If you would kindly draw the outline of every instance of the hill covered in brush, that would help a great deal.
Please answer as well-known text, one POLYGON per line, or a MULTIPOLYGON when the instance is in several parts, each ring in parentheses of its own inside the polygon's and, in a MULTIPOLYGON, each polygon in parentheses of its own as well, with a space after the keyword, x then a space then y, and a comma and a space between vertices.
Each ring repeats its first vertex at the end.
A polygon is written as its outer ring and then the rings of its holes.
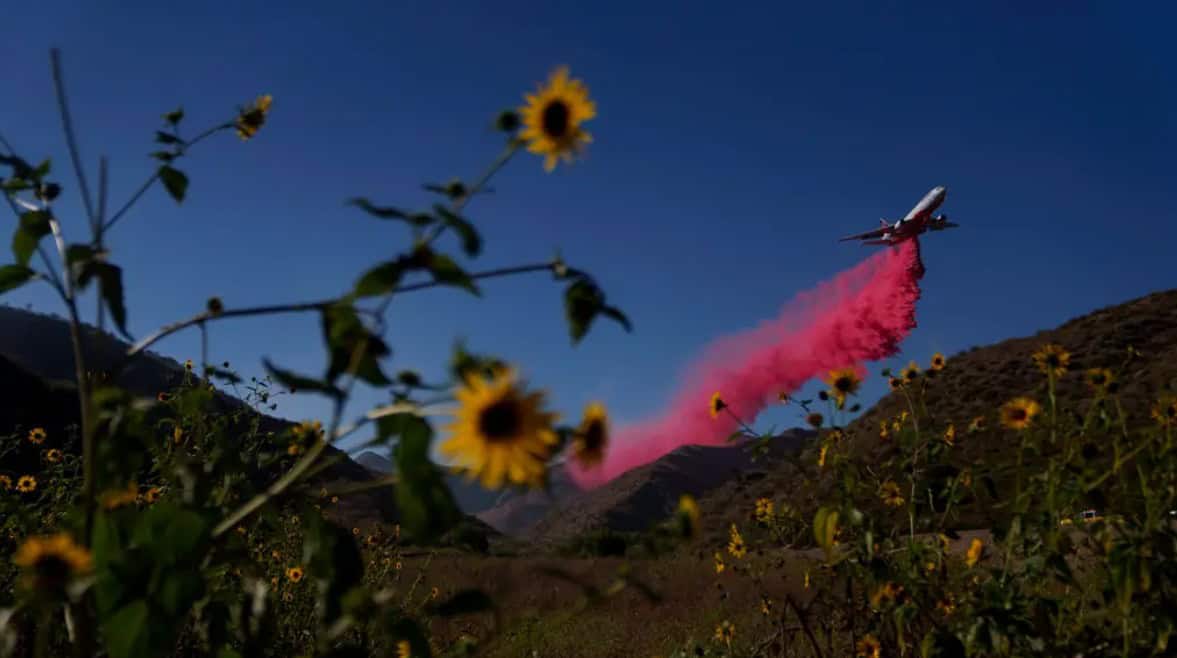
MULTIPOLYGON (((0 391, 6 403, 0 406, 0 434, 43 426, 51 437, 69 437, 71 426, 80 425, 80 415, 74 379, 74 362, 67 323, 61 318, 0 305, 0 391)), ((175 360, 155 353, 144 352, 127 366, 116 383, 138 396, 154 398, 158 393, 172 391, 184 380, 185 366, 175 360)), ((354 526, 397 522, 398 515, 394 492, 387 486, 353 492, 340 497, 329 513, 338 522, 354 526)), ((315 480, 314 486, 338 487, 372 481, 378 476, 336 448, 329 446, 323 456, 332 462, 315 480)), ((89 369, 96 372, 112 371, 130 346, 111 334, 89 326, 83 326, 89 369)), ((246 411, 260 434, 280 435, 297 424, 248 408, 241 399, 218 389, 213 396, 214 413, 224 415, 246 411)), ((496 534, 487 526, 469 517, 460 534, 468 535, 473 527, 482 538, 496 534)), ((20 464, 0 463, 0 470, 18 472, 20 464)), ((80 452, 80 446, 65 442, 54 447, 80 452)))
MULTIPOLYGON (((903 391, 890 392, 843 429, 846 437, 840 449, 849 458, 872 464, 882 463, 897 451, 893 438, 880 436, 883 425, 893 429, 896 419, 916 411, 921 417, 921 431, 942 434, 951 425, 954 431, 953 445, 946 450, 945 468, 958 473, 980 463, 1013 464, 1018 452, 1017 433, 1001 426, 999 412, 1004 403, 1019 396, 1033 399, 1046 409, 1049 395, 1046 377, 1036 365, 1032 356, 1046 344, 1058 344, 1070 354, 1067 372, 1058 379, 1055 391, 1059 411, 1072 417, 1066 419, 1079 425, 1087 415, 1103 418, 1119 431, 1129 431, 1155 422, 1150 416, 1154 402, 1173 393, 1177 372, 1177 290, 1155 293, 1071 319, 1058 327, 949 355, 944 368, 928 381, 926 370, 920 384, 923 401, 916 408, 903 391), (1113 394, 1096 404, 1085 371, 1107 368, 1114 376, 1113 394), (969 433, 968 427, 979 418, 980 429, 969 433)), ((733 480, 703 495, 699 504, 704 524, 704 543, 722 543, 729 524, 752 525, 755 499, 766 498, 795 507, 800 521, 808 520, 836 483, 822 477, 817 444, 807 448, 799 465, 784 463, 752 482, 733 480)), ((1111 465, 1113 448, 1108 440, 1083 439, 1081 449, 1089 456, 1090 470, 1105 469, 1111 465)), ((958 527, 987 527, 1004 512, 977 505, 960 513, 958 527)), ((878 499, 863 499, 862 506, 879 508, 878 499)), ((992 485, 1001 489, 1010 483, 999 478, 992 485)), ((1060 447, 1064 441, 1080 441, 1075 436, 1060 437, 1060 447)), ((1089 504, 1100 508, 1102 501, 1095 497, 1089 504)), ((1035 422, 1045 422, 1044 411, 1035 422)))

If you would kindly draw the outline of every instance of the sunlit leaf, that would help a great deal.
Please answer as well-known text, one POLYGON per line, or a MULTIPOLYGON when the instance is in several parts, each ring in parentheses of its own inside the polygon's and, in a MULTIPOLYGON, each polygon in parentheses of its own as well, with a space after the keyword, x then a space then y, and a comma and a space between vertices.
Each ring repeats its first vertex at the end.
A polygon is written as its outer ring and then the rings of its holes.
POLYGON ((437 214, 442 220, 445 225, 455 231, 461 239, 463 250, 468 256, 473 257, 480 253, 482 246, 482 238, 474 226, 466 219, 452 212, 440 203, 434 206, 437 214))

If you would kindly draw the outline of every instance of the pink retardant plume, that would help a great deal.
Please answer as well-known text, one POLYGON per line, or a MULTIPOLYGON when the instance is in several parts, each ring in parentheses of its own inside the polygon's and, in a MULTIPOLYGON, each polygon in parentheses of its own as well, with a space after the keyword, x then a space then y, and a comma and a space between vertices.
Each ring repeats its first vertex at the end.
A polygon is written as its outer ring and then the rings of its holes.
POLYGON ((721 445, 740 427, 727 411, 712 419, 709 410, 711 397, 717 390, 733 412, 749 424, 782 393, 791 394, 809 380, 838 368, 853 367, 862 372, 861 363, 895 356, 902 341, 915 326, 915 307, 920 295, 919 281, 924 273, 917 240, 913 239, 874 255, 792 300, 776 318, 756 328, 715 341, 687 371, 683 385, 666 411, 658 417, 616 430, 604 462, 586 471, 570 460, 570 474, 581 488, 596 488, 629 470, 652 461, 683 445, 721 445))

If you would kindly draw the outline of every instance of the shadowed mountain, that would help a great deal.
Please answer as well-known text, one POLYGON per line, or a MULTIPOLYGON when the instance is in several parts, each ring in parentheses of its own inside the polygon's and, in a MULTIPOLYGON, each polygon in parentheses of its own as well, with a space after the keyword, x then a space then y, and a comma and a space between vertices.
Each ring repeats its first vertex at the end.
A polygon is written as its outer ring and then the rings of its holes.
MULTIPOLYGON (((682 493, 697 497, 738 477, 760 477, 788 455, 796 453, 814 433, 796 428, 769 439, 766 454, 756 456, 751 442, 744 441, 722 446, 683 446, 652 462, 629 471, 610 482, 590 491, 569 493, 546 510, 542 519, 523 532, 541 544, 557 544, 587 533, 605 529, 622 532, 640 532, 670 516, 676 508, 682 493)), ((479 516, 493 525, 489 517, 497 510, 492 510, 479 516)))
MULTIPOLYGON (((74 361, 67 323, 61 318, 0 305, 0 389, 4 402, 0 407, 0 433, 42 425, 54 437, 63 437, 59 447, 81 451, 77 445, 68 445, 71 425, 79 425, 80 412, 74 384, 74 361)), ((153 397, 159 392, 173 390, 184 378, 184 366, 175 360, 148 351, 133 361, 115 383, 137 395, 153 397)), ((394 497, 389 489, 376 489, 342 496, 332 512, 342 521, 356 524, 397 519, 394 497)), ((128 348, 127 344, 110 334, 85 325, 84 330, 89 370, 99 372, 111 370, 128 348)), ((326 469, 317 480, 326 486, 374 479, 370 472, 333 447, 328 447, 325 456, 341 455, 343 459, 326 469)), ((217 409, 226 412, 243 408, 245 402, 217 390, 213 401, 217 409)), ((261 414, 259 431, 280 433, 293 426, 291 422, 261 414)))

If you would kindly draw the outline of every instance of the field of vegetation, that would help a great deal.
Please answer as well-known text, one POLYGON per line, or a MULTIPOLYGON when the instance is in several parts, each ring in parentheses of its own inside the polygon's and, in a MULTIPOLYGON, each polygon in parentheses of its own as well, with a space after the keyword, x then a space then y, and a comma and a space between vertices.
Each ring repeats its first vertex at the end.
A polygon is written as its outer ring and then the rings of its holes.
MULTIPOLYGON (((563 547, 564 554, 487 554, 486 547, 454 535, 466 522, 430 453, 435 439, 444 454, 490 489, 545 487, 553 459, 565 455, 588 468, 600 462, 611 441, 608 410, 592 403, 572 426, 557 423, 545 394, 496 357, 456 347, 446 382, 427 382, 416 372, 385 373, 384 314, 398 296, 450 285, 479 294, 482 279, 543 273, 562 285, 570 338, 581 341, 598 319, 630 325, 589 274, 556 259, 495 270, 467 271, 458 260, 480 255, 484 239, 466 213, 492 176, 522 151, 541 156, 546 170, 571 161, 590 139, 583 125, 597 114, 586 85, 559 68, 520 106, 497 116, 505 147, 477 180, 424 185, 438 200, 420 211, 354 198, 355 209, 410 232, 407 250, 363 271, 338 298, 233 309, 211 298, 202 312, 133 342, 112 369, 91 370, 90 336, 82 322, 79 295, 96 287, 105 314, 128 340, 121 269, 110 261, 107 243, 140 194, 112 213, 86 203, 88 239, 68 241, 54 205, 62 190, 47 159, 34 166, 0 137, 4 197, 17 219, 12 263, 0 266, 0 294, 29 284, 49 285, 62 301, 70 325, 75 382, 39 393, 45 400, 71 397, 77 423, 47 417, 0 429, 0 545, 10 558, 0 564, 0 656, 149 657, 576 656, 1172 656, 1171 636, 1177 624, 1177 466, 1173 439, 1177 402, 1168 381, 1140 383, 1151 362, 1146 341, 1168 327, 1139 328, 1137 345, 1040 340, 993 373, 974 371, 968 357, 933 356, 887 376, 893 394, 853 423, 843 423, 862 383, 852 364, 829 373, 819 400, 794 401, 816 437, 736 498, 682 496, 675 513, 642 533, 595 533, 563 547), (166 336, 235 316, 317 313, 322 323, 326 360, 322 374, 301 374, 267 362, 268 379, 245 381, 206 351, 186 365, 179 385, 141 397, 121 386, 123 371, 166 336), (330 445, 358 433, 372 434, 368 446, 391 446, 395 471, 386 477, 346 483, 322 477, 346 458, 330 445), (275 395, 322 395, 333 402, 333 416, 277 430, 262 420, 275 395), (375 490, 390 492, 396 521, 360 523, 342 511, 349 499, 375 490), (348 420, 346 401, 358 385, 394 389, 395 402, 348 420), (244 390, 246 404, 230 409, 218 404, 219 385, 244 390), (1017 388, 1002 383, 1010 372, 1020 373, 1017 388)), ((187 194, 188 176, 178 168, 189 150, 224 132, 249 143, 264 127, 273 99, 263 95, 227 120, 186 139, 181 109, 164 114, 155 170, 142 189, 159 184, 179 203, 187 194)), ((733 413, 717 390, 708 409, 715 418, 733 413)), ((738 418, 750 443, 772 441, 738 418)))

